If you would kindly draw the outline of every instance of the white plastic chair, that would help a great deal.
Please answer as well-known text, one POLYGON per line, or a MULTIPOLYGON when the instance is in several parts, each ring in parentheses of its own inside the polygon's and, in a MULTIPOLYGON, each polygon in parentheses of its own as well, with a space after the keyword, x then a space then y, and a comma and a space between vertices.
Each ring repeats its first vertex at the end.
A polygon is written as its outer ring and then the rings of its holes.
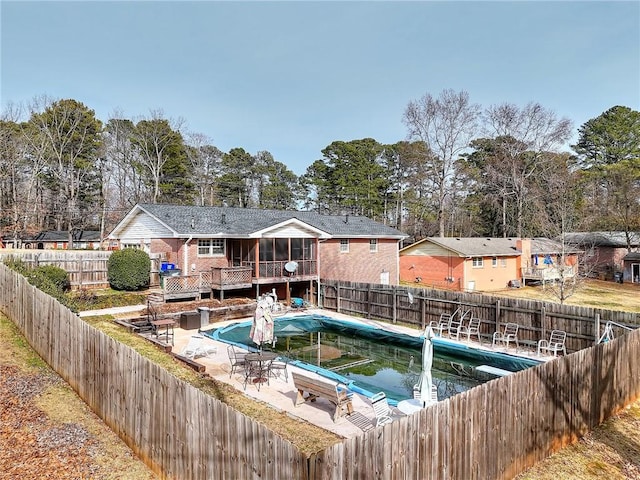
POLYGON ((503 332, 494 332, 493 338, 492 347, 495 347, 496 343, 501 343, 505 345, 508 349, 510 342, 516 343, 516 349, 520 348, 517 336, 519 325, 514 323, 507 323, 504 328, 503 332))
POLYGON ((540 355, 542 350, 552 352, 554 357, 557 356, 558 351, 562 351, 565 356, 566 354, 566 348, 565 344, 566 338, 566 332, 558 330, 553 330, 550 335, 549 340, 542 339, 538 343, 537 350, 537 354, 540 355))
POLYGON ((483 344, 482 343, 480 335, 480 330, 481 320, 478 318, 472 315, 467 325, 462 325, 459 333, 466 336, 467 343, 471 341, 470 340, 471 336, 477 336, 479 344, 483 344))

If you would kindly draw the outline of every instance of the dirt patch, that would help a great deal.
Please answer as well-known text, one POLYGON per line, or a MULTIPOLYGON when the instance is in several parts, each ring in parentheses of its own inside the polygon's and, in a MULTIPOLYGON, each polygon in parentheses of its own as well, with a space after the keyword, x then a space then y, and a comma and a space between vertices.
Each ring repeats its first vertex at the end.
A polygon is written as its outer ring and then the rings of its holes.
MULTIPOLYGON (((205 307, 213 309, 224 307, 248 305, 255 303, 255 300, 244 298, 230 298, 222 301, 215 299, 208 299, 188 301, 171 301, 163 303, 160 303, 154 306, 158 313, 164 314, 167 313, 176 313, 196 311, 198 307, 205 307)), ((146 315, 146 310, 142 312, 146 315)))

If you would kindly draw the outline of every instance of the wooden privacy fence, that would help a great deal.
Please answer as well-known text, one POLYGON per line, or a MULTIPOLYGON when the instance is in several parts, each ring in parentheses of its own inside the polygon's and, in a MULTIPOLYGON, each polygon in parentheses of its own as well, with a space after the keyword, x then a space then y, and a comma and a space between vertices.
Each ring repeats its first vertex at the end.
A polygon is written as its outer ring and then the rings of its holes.
POLYGON ((415 479, 462 480, 511 479, 519 473, 589 431, 625 405, 640 396, 640 331, 635 331, 612 342, 602 344, 521 372, 494 380, 438 403, 414 414, 342 442, 315 454, 312 459, 311 478, 336 479, 415 479))
MULTIPOLYGON (((108 273, 108 260, 113 252, 109 251, 83 250, 14 250, 7 252, 0 251, 0 262, 10 257, 18 258, 31 267, 36 267, 40 265, 55 265, 68 272, 71 289, 104 288, 109 288, 108 273)), ((150 286, 157 286, 160 282, 159 274, 161 259, 160 255, 151 255, 150 286)))
MULTIPOLYGON (((540 339, 547 338, 553 329, 567 331, 567 351, 577 351, 594 345, 602 335, 606 321, 633 327, 640 327, 640 315, 635 313, 557 304, 532 300, 492 296, 478 293, 469 293, 407 287, 321 280, 319 304, 324 308, 358 316, 411 325, 420 328, 425 328, 430 322, 439 320, 441 313, 451 313, 459 307, 472 310, 473 314, 481 319, 481 335, 489 340, 495 331, 500 331, 504 324, 511 322, 520 325, 518 337, 521 344, 535 346, 540 339)), ((614 328, 616 336, 626 332, 622 329, 614 328)))
POLYGON ((76 390, 83 399, 161 478, 189 479, 302 479, 479 480, 508 479, 585 433, 640 396, 640 330, 615 339, 533 368, 500 378, 448 399, 410 416, 344 441, 308 457, 267 428, 169 374, 165 370, 90 326, 55 300, 29 285, 23 277, 0 264, 0 307, 18 326, 34 349, 76 390))
POLYGON ((79 395, 161 478, 184 479, 246 479, 253 478, 276 479, 308 479, 308 458, 292 445, 267 428, 180 380, 133 350, 90 326, 54 299, 29 285, 24 278, 0 264, 0 307, 18 326, 34 349, 79 395))
POLYGON ((99 288, 105 288, 109 286, 107 275, 107 263, 112 251, 75 250, 15 250, 8 253, 0 252, 0 262, 9 257, 20 258, 28 267, 34 267, 46 265, 55 265, 67 271, 72 289, 99 288))

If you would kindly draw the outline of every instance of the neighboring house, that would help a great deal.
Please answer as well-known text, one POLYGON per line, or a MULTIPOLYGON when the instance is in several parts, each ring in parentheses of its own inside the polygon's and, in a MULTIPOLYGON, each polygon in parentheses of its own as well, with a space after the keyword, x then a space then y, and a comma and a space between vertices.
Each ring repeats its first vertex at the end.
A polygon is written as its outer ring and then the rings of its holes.
POLYGON ((575 276, 577 272, 579 260, 580 250, 562 243, 555 240, 544 238, 534 238, 532 239, 522 239, 521 243, 522 253, 522 272, 523 284, 533 281, 539 281, 544 282, 557 280, 561 278, 569 278, 575 276))
POLYGON ((628 248, 627 238, 625 232, 609 232, 601 231, 599 232, 578 232, 566 233, 564 237, 566 244, 571 245, 585 252, 585 264, 587 271, 593 272, 601 278, 611 280, 614 274, 623 270, 624 264, 623 260, 627 254, 640 249, 640 232, 631 233, 631 249, 628 248))
POLYGON ((307 212, 215 207, 139 204, 130 211, 109 235, 109 239, 118 241, 121 248, 130 247, 143 249, 151 255, 158 255, 181 271, 181 276, 210 275, 210 287, 222 296, 224 291, 249 291, 256 296, 275 290, 279 298, 306 297, 316 288, 320 279, 339 279, 357 282, 397 284, 399 279, 398 266, 399 241, 406 237, 401 232, 364 217, 344 215, 324 215, 313 212, 307 212))
POLYGON ((503 289, 516 281, 521 282, 521 241, 509 238, 477 238, 429 237, 400 250, 400 280, 430 285, 437 288, 472 291, 476 290, 489 291, 503 289))
POLYGON ((69 231, 44 231, 32 238, 22 240, 22 248, 31 249, 99 249, 101 242, 99 231, 83 230, 78 230, 73 232, 72 241, 72 245, 69 246, 69 231))
POLYGON ((622 277, 623 281, 626 281, 637 284, 640 284, 640 252, 631 252, 626 255, 623 259, 623 264, 622 277))
POLYGON ((560 271, 565 277, 574 275, 574 267, 577 263, 577 251, 565 252, 565 264, 571 268, 558 269, 559 262, 562 257, 562 245, 551 240, 538 238, 534 239, 494 238, 470 237, 464 238, 442 237, 429 237, 400 250, 400 275, 401 281, 427 284, 437 288, 471 291, 495 291, 511 286, 523 285, 528 281, 543 282, 560 278, 560 271))

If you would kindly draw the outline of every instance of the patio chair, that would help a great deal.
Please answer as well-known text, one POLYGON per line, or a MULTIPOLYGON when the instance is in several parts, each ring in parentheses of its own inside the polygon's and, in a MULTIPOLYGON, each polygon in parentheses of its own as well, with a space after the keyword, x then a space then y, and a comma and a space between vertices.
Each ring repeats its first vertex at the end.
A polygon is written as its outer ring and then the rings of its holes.
POLYGON ((501 343, 509 349, 510 342, 514 342, 517 350, 519 348, 519 344, 517 336, 519 325, 514 323, 507 323, 504 328, 503 332, 494 332, 493 336, 492 349, 497 343, 501 343))
POLYGON ((212 354, 217 353, 217 347, 213 345, 206 344, 202 335, 192 335, 188 343, 182 350, 179 354, 192 360, 199 357, 206 357, 212 354))
POLYGON ((384 425, 393 421, 392 412, 387 400, 385 392, 379 392, 371 397, 372 404, 376 417, 376 426, 384 425))
POLYGON ((566 355, 566 348, 565 344, 566 338, 566 332, 558 330, 553 330, 550 335, 549 340, 542 339, 538 343, 537 350, 537 354, 540 355, 542 350, 550 352, 553 352, 553 356, 555 357, 559 351, 563 351, 563 355, 566 355))
POLYGON ((478 317, 474 317, 472 314, 468 324, 460 326, 460 334, 466 335, 467 342, 471 342, 470 341, 471 336, 477 336, 479 344, 482 344, 480 333, 480 329, 481 321, 478 317))
MULTIPOLYGON (((436 385, 432 383, 431 390, 431 400, 434 404, 438 402, 438 390, 436 385)), ((418 385, 416 384, 413 388, 413 398, 417 400, 422 400, 420 389, 418 385)))
POLYGON ((471 316, 471 310, 460 311, 460 308, 455 312, 458 312, 458 315, 451 318, 447 331, 449 338, 459 340, 460 333, 464 326, 466 317, 471 316))
POLYGON ((245 357, 248 353, 243 353, 238 351, 232 344, 227 347, 227 351, 230 362, 231 367, 230 378, 236 370, 240 370, 244 371, 246 367, 245 357))
POLYGON ((429 325, 438 336, 442 336, 446 332, 448 333, 452 322, 458 314, 461 308, 457 308, 452 314, 442 313, 438 321, 431 321, 429 325))
POLYGON ((288 381, 288 374, 287 370, 288 360, 273 360, 268 367, 269 374, 274 378, 276 378, 282 373, 284 377, 285 382, 288 381))

